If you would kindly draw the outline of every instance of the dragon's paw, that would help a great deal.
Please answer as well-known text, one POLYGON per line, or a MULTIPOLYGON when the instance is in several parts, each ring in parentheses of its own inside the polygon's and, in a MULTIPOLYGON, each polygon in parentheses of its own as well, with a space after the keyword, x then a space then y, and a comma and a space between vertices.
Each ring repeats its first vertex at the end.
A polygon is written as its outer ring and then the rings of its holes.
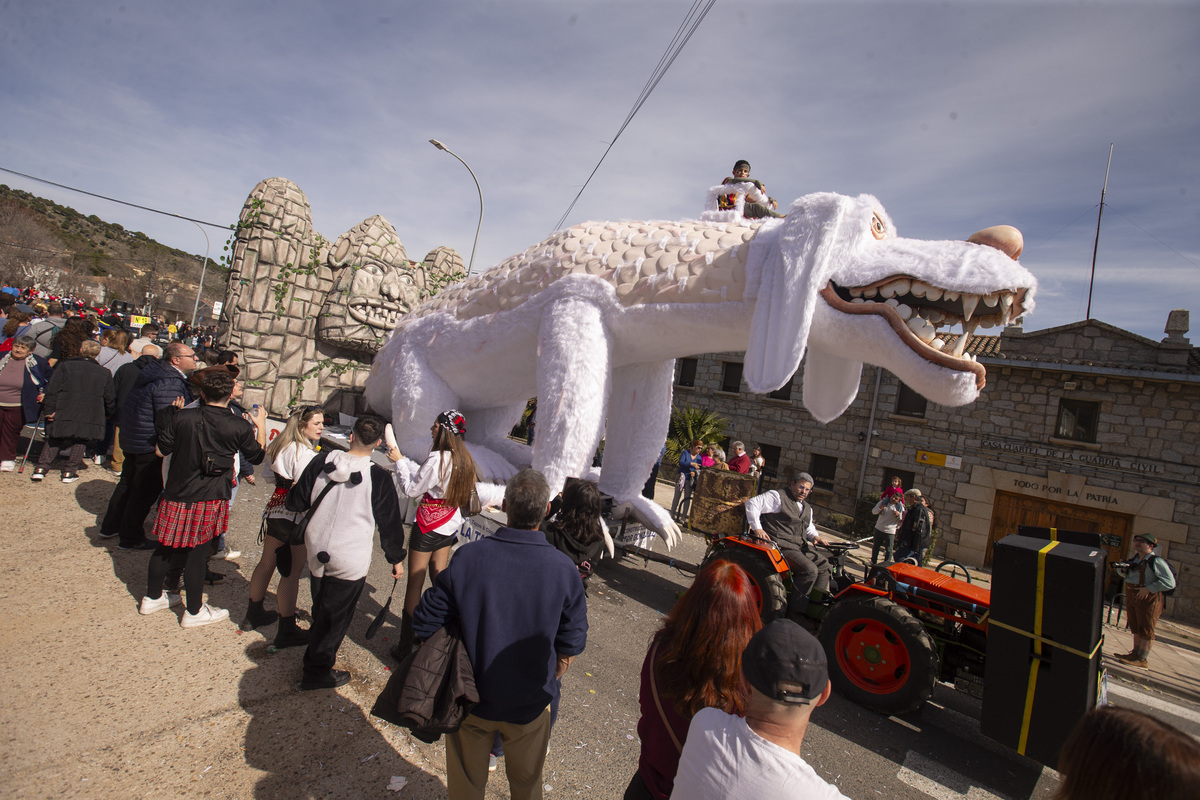
POLYGON ((672 520, 668 511, 656 503, 644 497, 639 496, 616 503, 613 508, 613 517, 618 519, 630 514, 639 522, 660 535, 668 550, 672 549, 680 542, 682 533, 680 527, 672 520))

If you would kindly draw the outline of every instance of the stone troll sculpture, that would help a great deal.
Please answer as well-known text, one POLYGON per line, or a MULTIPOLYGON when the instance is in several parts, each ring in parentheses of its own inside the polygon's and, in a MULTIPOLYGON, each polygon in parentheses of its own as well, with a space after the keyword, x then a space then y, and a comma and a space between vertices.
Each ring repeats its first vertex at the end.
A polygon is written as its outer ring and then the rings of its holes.
POLYGON ((601 438, 605 436, 605 457, 599 488, 673 546, 680 532, 666 510, 639 494, 668 432, 675 358, 711 352, 745 351, 744 377, 752 392, 769 393, 791 379, 807 351, 802 404, 822 423, 841 415, 857 395, 863 362, 884 366, 936 404, 958 406, 975 401, 985 382, 985 369, 963 350, 976 326, 1000 327, 1032 309, 1036 279, 1016 261, 1022 247, 1019 231, 1004 225, 978 232, 967 241, 927 241, 898 238, 891 221, 875 197, 817 193, 796 200, 785 219, 762 222, 601 222, 576 225, 472 278, 444 289, 401 319, 376 356, 365 390, 367 405, 391 417, 402 452, 421 459, 430 448, 429 425, 439 411, 454 407, 467 414, 469 443, 483 479, 502 481, 527 464, 543 472, 556 493, 568 476, 585 474, 601 438), (532 395, 538 396, 538 434, 532 449, 506 437, 532 395))

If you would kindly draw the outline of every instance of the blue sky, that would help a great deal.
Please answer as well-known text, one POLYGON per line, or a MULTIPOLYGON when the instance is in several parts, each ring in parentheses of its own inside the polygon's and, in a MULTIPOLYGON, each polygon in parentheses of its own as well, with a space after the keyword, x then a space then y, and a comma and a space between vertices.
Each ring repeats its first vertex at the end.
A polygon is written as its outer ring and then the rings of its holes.
MULTIPOLYGON (((0 166, 151 207, 224 224, 234 222, 249 191, 263 178, 281 176, 298 183, 311 202, 316 229, 330 239, 375 213, 392 221, 412 258, 445 244, 469 257, 479 210, 475 185, 462 165, 427 142, 437 137, 472 165, 487 203, 475 264, 478 270, 545 238, 568 207, 644 87, 692 3, 688 0, 582 0, 408 3, 376 0, 172 3, 145 1, 0 0, 0 166)), ((1030 331, 1084 319, 1100 191, 1110 142, 1115 144, 1091 315, 1158 341, 1173 307, 1197 311, 1193 341, 1200 334, 1200 2, 977 2, 719 1, 620 140, 567 219, 666 219, 698 216, 707 190, 744 157, 781 203, 815 190, 877 195, 905 237, 948 239, 1002 222, 1020 227, 1027 241, 1022 263, 1042 281, 1037 310, 1025 323, 1030 331)), ((195 226, 2 174, 0 180, 202 255, 205 241, 195 226)), ((226 236, 210 230, 214 258, 226 236)))

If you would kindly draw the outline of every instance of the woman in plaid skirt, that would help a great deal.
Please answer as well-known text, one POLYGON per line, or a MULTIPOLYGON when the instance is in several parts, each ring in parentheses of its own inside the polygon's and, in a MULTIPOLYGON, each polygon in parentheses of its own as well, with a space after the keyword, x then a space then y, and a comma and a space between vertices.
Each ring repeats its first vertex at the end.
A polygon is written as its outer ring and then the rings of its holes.
POLYGON ((198 627, 228 618, 228 610, 207 605, 203 599, 203 585, 210 540, 226 531, 234 476, 234 457, 238 452, 253 465, 263 462, 264 454, 266 409, 257 409, 252 422, 229 413, 228 407, 236 382, 235 374, 224 365, 196 371, 190 379, 205 401, 199 407, 183 409, 171 414, 159 431, 156 450, 161 457, 172 456, 153 531, 159 542, 149 562, 147 590, 140 607, 141 614, 149 614, 180 602, 178 596, 164 593, 163 588, 168 571, 182 566, 188 607, 180 622, 183 628, 198 627))

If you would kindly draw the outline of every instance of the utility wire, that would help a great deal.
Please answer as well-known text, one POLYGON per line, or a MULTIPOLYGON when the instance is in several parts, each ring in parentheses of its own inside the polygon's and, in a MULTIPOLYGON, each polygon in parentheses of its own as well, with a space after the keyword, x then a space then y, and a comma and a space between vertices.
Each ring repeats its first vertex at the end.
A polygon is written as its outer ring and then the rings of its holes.
POLYGON ((630 111, 589 176, 579 191, 555 226, 555 230, 561 229, 583 193, 620 137, 665 75, 679 54, 690 39, 707 14, 715 4, 717 0, 694 0, 693 4, 632 107, 630 111))
POLYGON ((1132 225, 1169 250, 1182 258, 1193 266, 1200 267, 1198 263, 1162 240, 1139 225, 1118 209, 1113 207, 1111 203, 1107 203, 1108 207, 1115 213, 1121 216, 1132 225))
POLYGON ((221 225, 125 201, 58 183, 33 176, 0 166, 0 171, 49 185, 134 208, 227 231, 231 229, 231 225, 221 225))

